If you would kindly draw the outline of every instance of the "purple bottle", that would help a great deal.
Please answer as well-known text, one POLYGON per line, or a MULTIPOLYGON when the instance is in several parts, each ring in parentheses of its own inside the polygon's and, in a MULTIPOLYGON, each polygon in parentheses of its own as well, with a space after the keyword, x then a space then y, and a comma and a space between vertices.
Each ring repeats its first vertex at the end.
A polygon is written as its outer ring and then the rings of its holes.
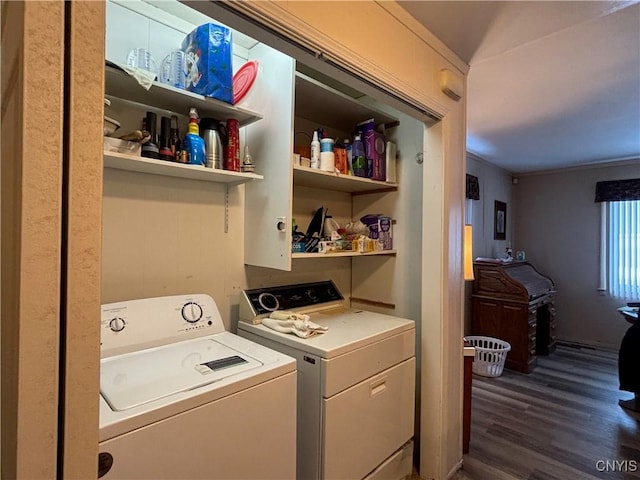
POLYGON ((367 177, 367 161, 366 159, 364 145, 361 139, 361 134, 355 135, 352 150, 352 162, 353 174, 360 177, 367 177))

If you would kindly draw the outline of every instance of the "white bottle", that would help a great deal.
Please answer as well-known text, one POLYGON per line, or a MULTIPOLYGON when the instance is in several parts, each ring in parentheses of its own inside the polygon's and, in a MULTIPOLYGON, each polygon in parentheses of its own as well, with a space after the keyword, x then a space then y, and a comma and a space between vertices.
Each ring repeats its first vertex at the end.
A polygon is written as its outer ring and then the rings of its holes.
POLYGON ((314 133, 310 148, 311 152, 310 167, 318 169, 320 166, 320 144, 317 131, 314 131, 314 133))

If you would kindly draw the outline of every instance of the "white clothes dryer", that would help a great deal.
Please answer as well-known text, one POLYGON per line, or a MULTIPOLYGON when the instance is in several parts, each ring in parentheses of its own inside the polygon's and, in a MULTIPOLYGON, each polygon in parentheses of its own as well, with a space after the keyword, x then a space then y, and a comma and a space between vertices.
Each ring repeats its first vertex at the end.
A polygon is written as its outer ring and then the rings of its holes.
POLYGON ((99 478, 112 479, 289 479, 295 477, 296 393, 295 359, 225 331, 216 303, 208 295, 196 294, 143 299, 102 305, 101 333, 99 478))
POLYGON ((245 290, 240 301, 239 335, 295 358, 298 372, 298 402, 297 479, 302 480, 341 480, 376 479, 397 480, 411 477, 412 468, 415 398, 415 324, 411 320, 344 307, 342 295, 331 281, 319 282, 245 290), (308 314, 312 322, 328 328, 327 332, 307 338, 277 331, 259 323, 274 310, 285 310, 308 314))

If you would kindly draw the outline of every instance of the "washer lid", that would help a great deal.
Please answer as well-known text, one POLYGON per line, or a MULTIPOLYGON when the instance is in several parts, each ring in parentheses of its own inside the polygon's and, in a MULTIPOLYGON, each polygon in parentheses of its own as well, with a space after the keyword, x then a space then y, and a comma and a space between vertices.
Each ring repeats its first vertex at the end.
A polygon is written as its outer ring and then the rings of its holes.
POLYGON ((211 338, 202 338, 168 345, 103 359, 101 365, 100 391, 105 400, 113 410, 120 411, 125 410, 172 395, 205 386, 245 371, 260 367, 264 364, 244 353, 229 347, 211 338))

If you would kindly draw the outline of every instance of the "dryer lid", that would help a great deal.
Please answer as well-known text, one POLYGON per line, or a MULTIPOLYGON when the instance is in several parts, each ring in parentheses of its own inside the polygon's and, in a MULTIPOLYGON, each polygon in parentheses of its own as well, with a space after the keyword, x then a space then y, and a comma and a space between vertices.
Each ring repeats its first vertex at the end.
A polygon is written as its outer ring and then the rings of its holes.
POLYGON ((179 393, 200 388, 252 369, 260 367, 263 363, 210 337, 206 337, 139 351, 108 358, 101 360, 100 393, 113 410, 122 411, 179 393))

